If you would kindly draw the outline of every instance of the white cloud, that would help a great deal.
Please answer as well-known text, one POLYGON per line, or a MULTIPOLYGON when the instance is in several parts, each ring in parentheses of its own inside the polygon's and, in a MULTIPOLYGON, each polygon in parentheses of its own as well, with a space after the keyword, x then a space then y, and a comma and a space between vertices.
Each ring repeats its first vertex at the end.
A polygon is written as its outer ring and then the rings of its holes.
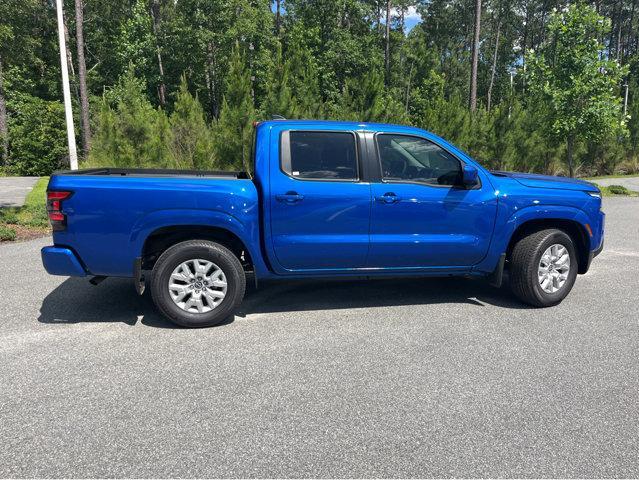
MULTIPOLYGON (((415 6, 412 6, 408 8, 408 9, 405 13, 405 21, 413 21, 417 22, 421 20, 421 17, 417 10, 415 6)), ((397 8, 392 8, 391 11, 391 15, 394 16, 399 16, 400 12, 397 8)))

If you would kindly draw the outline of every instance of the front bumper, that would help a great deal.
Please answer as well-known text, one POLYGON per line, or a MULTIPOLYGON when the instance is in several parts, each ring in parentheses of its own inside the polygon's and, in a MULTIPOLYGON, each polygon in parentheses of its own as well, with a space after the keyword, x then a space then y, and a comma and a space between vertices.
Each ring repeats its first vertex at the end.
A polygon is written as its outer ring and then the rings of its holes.
POLYGON ((593 250, 592 249, 589 253, 586 271, 588 270, 591 264, 593 259, 600 254, 604 247, 605 214, 602 212, 600 212, 600 220, 599 229, 597 233, 597 237, 599 244, 599 246, 593 250))
POLYGON ((44 267, 49 274, 54 275, 83 277, 87 276, 87 272, 74 252, 67 248, 52 246, 42 248, 41 253, 42 260, 44 267))
POLYGON ((604 243, 603 238, 600 245, 596 250, 590 251, 589 256, 588 265, 590 265, 590 264, 595 257, 600 254, 604 247, 604 243))

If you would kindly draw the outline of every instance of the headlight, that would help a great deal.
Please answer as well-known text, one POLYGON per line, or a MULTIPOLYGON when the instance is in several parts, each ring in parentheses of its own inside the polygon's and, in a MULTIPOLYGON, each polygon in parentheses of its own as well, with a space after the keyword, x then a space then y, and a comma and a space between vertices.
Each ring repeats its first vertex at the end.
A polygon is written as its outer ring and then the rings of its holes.
POLYGON ((593 192, 587 191, 589 192, 585 192, 592 197, 601 199, 601 193, 599 192, 593 192))

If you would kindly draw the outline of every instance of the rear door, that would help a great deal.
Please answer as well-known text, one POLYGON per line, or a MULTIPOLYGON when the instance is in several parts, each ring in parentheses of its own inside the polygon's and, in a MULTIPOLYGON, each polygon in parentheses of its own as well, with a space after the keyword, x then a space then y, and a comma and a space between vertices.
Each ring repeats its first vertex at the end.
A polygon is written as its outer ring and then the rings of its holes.
POLYGON ((271 133, 271 143, 277 148, 271 149, 270 170, 270 239, 274 260, 278 263, 276 270, 294 272, 325 270, 341 270, 365 267, 368 252, 371 202, 370 184, 362 181, 360 157, 362 143, 357 132, 339 130, 287 129, 279 131, 275 127, 271 133))
POLYGON ((439 267, 469 267, 479 262, 488 251, 496 215, 497 202, 494 190, 480 170, 477 185, 468 188, 461 185, 462 160, 431 140, 413 135, 386 133, 379 133, 374 136, 375 147, 374 152, 380 172, 380 179, 372 183, 371 243, 368 263, 368 267, 417 269, 439 267))

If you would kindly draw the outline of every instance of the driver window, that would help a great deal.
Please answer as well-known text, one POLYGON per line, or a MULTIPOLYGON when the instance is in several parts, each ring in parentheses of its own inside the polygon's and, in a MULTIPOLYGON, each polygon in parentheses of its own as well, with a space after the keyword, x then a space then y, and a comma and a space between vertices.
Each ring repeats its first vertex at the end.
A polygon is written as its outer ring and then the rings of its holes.
POLYGON ((409 181, 435 185, 453 186, 459 184, 461 180, 461 164, 459 160, 435 144, 425 139, 413 136, 389 134, 378 134, 376 137, 382 170, 382 178, 387 181, 409 181))

